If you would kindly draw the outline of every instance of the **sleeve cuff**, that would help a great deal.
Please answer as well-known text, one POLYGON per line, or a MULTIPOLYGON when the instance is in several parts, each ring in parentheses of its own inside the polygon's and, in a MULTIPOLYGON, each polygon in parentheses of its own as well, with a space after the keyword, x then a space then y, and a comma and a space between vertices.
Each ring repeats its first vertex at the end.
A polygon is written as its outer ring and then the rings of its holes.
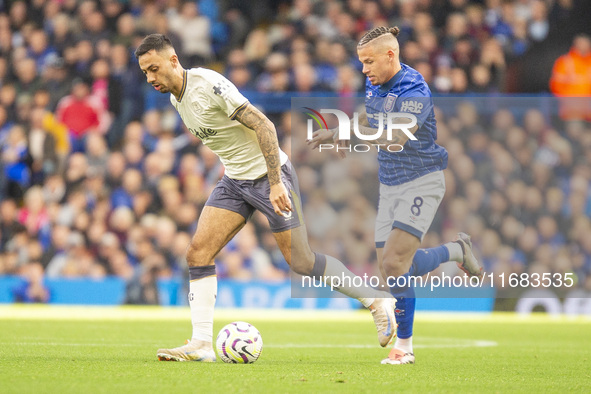
POLYGON ((239 106, 233 111, 229 117, 230 119, 234 120, 238 111, 243 108, 247 105, 248 105, 249 101, 247 99, 244 103, 239 106))

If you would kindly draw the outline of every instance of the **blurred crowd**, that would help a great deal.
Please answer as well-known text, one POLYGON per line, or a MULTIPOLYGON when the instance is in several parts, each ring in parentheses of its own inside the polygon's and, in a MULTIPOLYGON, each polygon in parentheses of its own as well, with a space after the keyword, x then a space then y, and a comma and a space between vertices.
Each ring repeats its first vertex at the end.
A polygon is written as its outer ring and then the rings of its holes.
MULTIPOLYGON (((476 255, 484 266, 484 272, 497 274, 526 273, 573 274, 576 287, 591 290, 591 133, 591 124, 581 121, 563 121, 558 115, 558 99, 552 98, 514 98, 498 97, 467 101, 442 98, 435 100, 438 131, 438 143, 447 149, 449 156, 448 168, 444 171, 446 182, 446 192, 433 223, 422 244, 427 249, 455 239, 457 232, 464 231, 471 235, 476 255), (553 108, 554 115, 541 112, 544 107, 553 108)), ((292 141, 292 158, 298 170, 304 203, 304 213, 313 248, 339 257, 348 263, 354 272, 377 274, 373 237, 378 194, 376 154, 350 153, 346 160, 338 160, 328 152, 311 152, 304 143, 297 144, 295 137, 292 141)), ((454 264, 444 264, 438 269, 450 275, 462 274, 454 264)), ((305 129, 305 125, 294 125, 294 130, 305 129)))
MULTIPOLYGON (((132 52, 146 34, 157 32, 171 37, 184 67, 207 66, 224 74, 248 97, 250 91, 278 95, 290 92, 353 95, 363 89, 364 80, 354 47, 362 34, 375 26, 400 26, 401 59, 421 72, 435 93, 503 93, 506 66, 534 43, 545 39, 553 27, 569 18, 574 0, 452 1, 428 0, 258 1, 255 8, 250 2, 203 0, 197 1, 33 0, 0 3, 0 275, 19 274, 38 284, 46 277, 102 277, 115 274, 132 284, 153 283, 156 277, 186 276, 185 249, 195 229, 198 215, 224 169, 215 155, 187 132, 166 96, 155 91, 146 83, 132 52)), ((441 114, 438 142, 450 151, 447 196, 424 245, 431 246, 448 240, 460 228, 471 232, 488 270, 572 270, 585 278, 591 269, 591 241, 583 236, 589 230, 591 131, 585 123, 571 122, 559 127, 536 110, 521 119, 504 110, 485 118, 467 107, 456 114, 441 114)), ((354 182, 348 199, 340 200, 335 174, 345 172, 343 162, 299 167, 310 233, 316 249, 331 251, 362 273, 374 260, 372 214, 375 210, 375 162, 347 169, 364 186, 355 193, 354 182)), ((218 257, 219 277, 278 280, 288 277, 288 269, 262 216, 257 215, 218 257)), ((290 108, 269 115, 276 125, 282 146, 298 166, 303 152, 292 148, 290 108)), ((130 286, 131 302, 158 302, 152 293, 130 286)), ((34 284, 19 297, 45 301, 50 295, 34 284)))

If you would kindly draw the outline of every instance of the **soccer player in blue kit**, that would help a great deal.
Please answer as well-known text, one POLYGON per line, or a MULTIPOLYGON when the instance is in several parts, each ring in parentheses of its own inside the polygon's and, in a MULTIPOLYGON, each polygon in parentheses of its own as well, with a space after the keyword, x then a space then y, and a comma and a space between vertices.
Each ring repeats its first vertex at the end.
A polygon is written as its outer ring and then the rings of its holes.
MULTIPOLYGON (((363 73, 367 76, 365 92, 365 113, 359 114, 359 131, 366 135, 375 135, 381 114, 384 122, 388 113, 407 113, 416 116, 417 124, 408 130, 417 139, 411 139, 403 130, 393 130, 392 138, 387 140, 382 136, 374 142, 381 148, 378 152, 380 190, 375 230, 375 240, 377 257, 383 279, 389 278, 390 291, 397 301, 395 312, 398 327, 397 338, 387 358, 381 364, 413 364, 415 360, 412 343, 415 303, 415 295, 413 287, 404 284, 410 276, 422 276, 448 261, 456 261, 459 267, 470 276, 482 276, 482 269, 473 254, 470 236, 459 232, 456 240, 434 248, 426 249, 419 248, 423 238, 431 224, 445 192, 445 185, 443 171, 447 166, 448 155, 446 150, 435 143, 437 135, 432 97, 429 87, 420 73, 399 61, 398 28, 377 27, 364 35, 357 45, 358 56, 363 66, 363 73), (387 149, 393 146, 403 148, 387 149)), ((336 134, 326 130, 315 133, 311 143, 315 147, 322 143, 334 140, 336 134)), ((393 120, 399 124, 407 122, 401 117, 393 120)))

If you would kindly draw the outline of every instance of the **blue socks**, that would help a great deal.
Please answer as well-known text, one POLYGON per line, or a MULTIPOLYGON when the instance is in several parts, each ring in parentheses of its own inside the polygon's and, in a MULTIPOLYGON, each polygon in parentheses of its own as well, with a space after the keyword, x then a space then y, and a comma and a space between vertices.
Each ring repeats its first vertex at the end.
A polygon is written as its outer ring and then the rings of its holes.
MULTIPOLYGON (((398 326, 397 336, 402 339, 410 338, 413 333, 414 317, 416 301, 414 288, 408 285, 404 287, 397 287, 395 286, 390 289, 391 294, 395 297, 397 302, 395 311, 396 319, 398 326)), ((413 262, 408 273, 404 274, 407 279, 404 283, 409 283, 408 276, 421 276, 436 269, 441 263, 449 261, 449 253, 448 248, 442 245, 438 247, 426 249, 418 249, 413 258, 413 262)))
POLYGON ((395 311, 396 321, 398 325, 397 336, 402 339, 410 338, 413 334, 414 318, 416 299, 414 296, 414 289, 409 286, 410 292, 413 295, 409 297, 396 297, 396 302, 397 300, 395 311))
POLYGON ((413 262, 409 272, 411 276, 421 276, 436 269, 441 263, 449 261, 450 257, 449 252, 446 246, 442 245, 434 248, 424 249, 418 249, 413 258, 413 262))

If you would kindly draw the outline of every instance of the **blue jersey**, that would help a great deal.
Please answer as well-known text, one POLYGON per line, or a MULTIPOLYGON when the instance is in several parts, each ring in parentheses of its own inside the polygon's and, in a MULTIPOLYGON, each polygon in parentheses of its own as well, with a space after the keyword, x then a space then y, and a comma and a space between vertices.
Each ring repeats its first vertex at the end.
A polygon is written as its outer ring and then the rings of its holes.
POLYGON ((436 122, 433 109, 433 102, 430 89, 421 74, 405 64, 401 64, 402 68, 393 78, 384 84, 374 87, 367 78, 366 83, 366 95, 365 102, 368 121, 371 127, 379 128, 379 114, 385 114, 382 116, 385 133, 387 113, 394 112, 410 113, 416 116, 419 128, 414 135, 418 140, 408 140, 404 145, 403 152, 390 152, 386 149, 380 149, 378 155, 380 183, 387 185, 399 185, 410 181, 432 172, 445 169, 447 165, 448 155, 446 150, 435 143, 437 137, 436 122))

